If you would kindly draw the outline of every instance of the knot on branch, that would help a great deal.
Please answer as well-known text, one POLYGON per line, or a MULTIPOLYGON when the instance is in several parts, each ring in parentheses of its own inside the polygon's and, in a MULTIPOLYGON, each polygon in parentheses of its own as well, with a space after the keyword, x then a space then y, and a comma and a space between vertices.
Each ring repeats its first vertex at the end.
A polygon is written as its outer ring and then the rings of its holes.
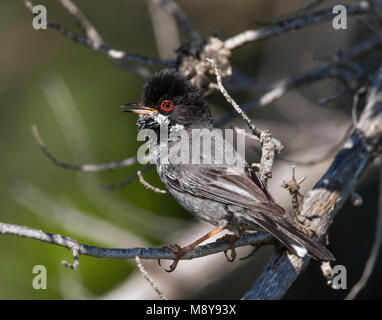
POLYGON ((272 178, 272 171, 271 171, 273 164, 274 158, 276 153, 281 153, 283 146, 281 142, 271 136, 271 132, 268 129, 260 131, 260 137, 259 137, 262 148, 262 155, 259 166, 259 177, 266 186, 268 179, 272 178))
POLYGON ((62 261, 62 264, 74 270, 79 266, 79 252, 80 246, 78 243, 74 243, 70 249, 71 253, 72 251, 74 262, 72 263, 70 263, 65 260, 62 261))
POLYGON ((211 78, 214 74, 214 70, 212 69, 210 63, 206 60, 209 58, 214 60, 223 78, 230 77, 232 74, 232 68, 229 59, 231 56, 231 51, 225 47, 225 43, 216 37, 210 37, 201 43, 191 42, 180 47, 177 51, 178 56, 177 59, 178 70, 189 79, 195 85, 203 91, 207 91, 211 82, 212 82, 211 78))

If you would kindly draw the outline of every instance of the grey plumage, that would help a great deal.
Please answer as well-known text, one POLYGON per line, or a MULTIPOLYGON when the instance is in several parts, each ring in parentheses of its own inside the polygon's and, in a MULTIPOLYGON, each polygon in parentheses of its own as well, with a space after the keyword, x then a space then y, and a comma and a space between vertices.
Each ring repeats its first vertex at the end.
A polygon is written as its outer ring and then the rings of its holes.
MULTIPOLYGON (((200 164, 187 164, 161 163, 158 146, 152 148, 157 159, 157 172, 173 197, 184 207, 198 218, 210 223, 215 226, 227 225, 227 228, 233 231, 243 228, 247 230, 256 230, 261 229, 269 232, 290 250, 301 257, 307 254, 318 260, 334 260, 333 256, 325 246, 298 230, 284 219, 285 214, 284 209, 275 203, 266 189, 243 157, 234 150, 232 145, 218 140, 223 138, 218 136, 212 142, 211 164, 204 164, 203 151, 201 155, 200 164), (232 149, 234 158, 239 162, 235 165, 226 162, 215 164, 215 155, 223 151, 218 149, 225 146, 232 149)), ((212 129, 212 120, 208 106, 202 97, 198 89, 194 86, 179 73, 173 70, 163 70, 152 76, 145 85, 144 92, 140 105, 152 108, 153 112, 141 114, 138 120, 138 127, 155 129, 159 135, 159 121, 166 121, 172 130, 183 129, 190 133, 188 137, 192 137, 191 130, 197 128, 207 128, 212 129), (169 98, 175 107, 169 112, 163 112, 160 107, 162 102, 169 98)), ((177 141, 169 141, 170 148, 177 141)))

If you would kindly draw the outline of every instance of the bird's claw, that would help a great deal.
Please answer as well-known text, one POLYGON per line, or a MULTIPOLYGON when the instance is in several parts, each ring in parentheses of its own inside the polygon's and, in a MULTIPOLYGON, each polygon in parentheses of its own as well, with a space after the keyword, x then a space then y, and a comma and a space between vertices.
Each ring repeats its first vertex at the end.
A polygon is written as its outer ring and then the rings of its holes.
MULTIPOLYGON (((187 251, 188 250, 185 250, 181 247, 179 245, 175 244, 176 245, 169 245, 162 247, 165 248, 166 248, 172 251, 176 256, 176 258, 174 259, 172 264, 170 265, 169 269, 163 269, 167 272, 173 272, 176 268, 179 261, 184 255, 187 251)), ((159 266, 161 266, 161 263, 159 258, 158 261, 159 266)))
POLYGON ((226 249, 224 252, 224 254, 228 262, 232 262, 234 261, 236 257, 236 253, 235 250, 231 250, 231 258, 228 256, 227 251, 226 249))
POLYGON ((220 239, 225 241, 228 242, 230 248, 231 254, 231 259, 228 255, 226 250, 225 249, 224 254, 226 258, 229 262, 233 262, 235 260, 236 256, 236 251, 234 245, 235 241, 240 238, 239 237, 235 235, 229 234, 227 234, 220 238, 220 239))

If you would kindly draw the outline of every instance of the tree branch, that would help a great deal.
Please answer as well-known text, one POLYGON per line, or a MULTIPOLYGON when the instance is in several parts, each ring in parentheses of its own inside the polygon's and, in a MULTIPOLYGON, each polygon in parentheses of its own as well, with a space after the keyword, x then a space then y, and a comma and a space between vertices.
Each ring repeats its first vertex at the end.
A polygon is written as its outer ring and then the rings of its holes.
MULTIPOLYGON (((350 137, 337 155, 329 169, 316 185, 304 198, 304 203, 300 214, 304 226, 312 231, 314 238, 319 239, 323 238, 335 216, 353 191, 356 184, 362 173, 376 156, 382 151, 382 67, 375 75, 369 90, 366 106, 359 120, 350 137)), ((284 252, 274 254, 266 265, 264 271, 247 293, 244 295, 243 299, 280 299, 309 263, 311 258, 302 259, 284 252)))
POLYGON ((153 186, 146 181, 145 180, 140 170, 138 170, 137 173, 137 175, 141 184, 149 190, 151 190, 155 192, 155 193, 164 194, 168 194, 168 192, 167 191, 153 186))
MULTIPOLYGON (((103 39, 98 37, 94 33, 95 27, 91 30, 89 25, 83 20, 84 16, 79 17, 77 12, 75 16, 77 20, 80 20, 83 27, 87 26, 86 32, 92 34, 91 38, 84 37, 74 32, 68 30, 57 23, 51 22, 47 22, 47 27, 56 30, 65 36, 76 42, 80 43, 98 52, 104 53, 109 58, 116 62, 119 66, 128 68, 135 73, 143 78, 149 78, 151 71, 141 66, 135 64, 130 62, 138 62, 150 66, 158 66, 175 67, 175 61, 171 60, 162 60, 158 58, 150 58, 135 54, 126 53, 125 51, 113 49, 106 42, 99 42, 103 39)), ((29 0, 21 0, 29 11, 33 12, 33 3, 29 0)))
POLYGON ((68 12, 70 14, 74 17, 81 27, 86 33, 87 37, 92 41, 93 41, 95 45, 100 45, 104 42, 102 38, 94 26, 87 18, 77 6, 75 3, 70 0, 58 0, 60 3, 68 12))
POLYGON ((136 157, 127 158, 122 160, 105 163, 97 164, 83 164, 79 165, 66 163, 58 159, 49 151, 39 133, 36 124, 31 127, 33 137, 34 137, 38 146, 47 158, 49 158, 54 164, 58 166, 66 169, 77 170, 84 172, 96 172, 101 171, 112 170, 117 168, 129 166, 138 162, 136 157))
MULTIPOLYGON (((71 238, 57 234, 48 233, 41 230, 13 224, 9 224, 0 222, 0 234, 14 235, 20 237, 38 240, 44 242, 59 246, 66 248, 72 252, 74 246, 78 255, 84 255, 99 258, 128 259, 133 259, 137 256, 141 259, 168 259, 173 260, 176 256, 170 249, 164 248, 103 248, 82 244, 71 238)), ((230 246, 225 240, 216 240, 218 241, 197 247, 186 254, 180 259, 189 260, 229 250, 230 246)), ((234 244, 234 248, 250 245, 273 244, 273 238, 269 233, 259 231, 255 233, 244 233, 234 244)))
MULTIPOLYGON (((258 98, 241 106, 244 112, 256 107, 264 107, 272 103, 283 96, 291 90, 323 79, 335 78, 340 80, 346 84, 351 90, 356 90, 363 85, 362 74, 359 74, 360 71, 354 70, 354 65, 350 61, 350 59, 354 59, 374 49, 382 43, 382 33, 377 33, 364 40, 348 48, 340 50, 332 57, 328 59, 330 61, 326 65, 314 68, 314 69, 297 76, 281 80, 268 84, 269 88, 268 91, 258 98)), ((237 114, 236 112, 232 112, 219 119, 215 124, 215 126, 221 126, 233 119, 237 114)))
MULTIPOLYGON (((257 41, 267 39, 291 31, 333 19, 332 7, 329 9, 321 10, 316 12, 307 14, 284 20, 278 22, 274 25, 265 28, 254 30, 248 30, 225 40, 225 46, 230 50, 235 49, 249 42, 257 41)), ((369 2, 365 1, 361 1, 357 4, 353 4, 346 6, 347 14, 350 15, 361 15, 370 12, 371 10, 369 2)), ((382 1, 378 1, 375 5, 380 9, 382 8, 382 1)))
POLYGON ((214 60, 207 58, 207 60, 211 65, 215 73, 217 81, 217 86, 221 93, 232 106, 235 110, 243 119, 247 124, 251 130, 254 136, 258 138, 261 144, 262 150, 262 154, 261 158, 260 163, 255 165, 259 170, 259 177, 265 186, 267 182, 272 175, 271 171, 276 153, 280 153, 283 148, 281 142, 271 136, 271 132, 268 130, 263 130, 255 126, 253 122, 249 118, 246 114, 235 101, 228 93, 224 87, 222 83, 222 79, 221 74, 214 60))
POLYGON ((175 1, 167 0, 150 0, 154 3, 160 6, 164 10, 173 16, 176 21, 181 29, 190 41, 201 41, 201 36, 199 32, 193 27, 186 14, 182 9, 175 1))

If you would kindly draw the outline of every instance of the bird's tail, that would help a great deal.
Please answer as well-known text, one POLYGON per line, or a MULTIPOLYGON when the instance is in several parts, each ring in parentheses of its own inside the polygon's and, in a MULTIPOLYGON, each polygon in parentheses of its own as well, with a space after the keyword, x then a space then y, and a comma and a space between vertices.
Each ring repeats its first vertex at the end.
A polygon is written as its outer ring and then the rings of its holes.
POLYGON ((274 217, 270 218, 266 216, 262 215, 260 219, 256 219, 256 223, 263 229, 269 232, 283 244, 292 252, 300 257, 305 257, 303 256, 308 255, 317 260, 326 261, 331 261, 335 260, 333 255, 324 245, 308 236, 300 231, 280 217, 274 217))

